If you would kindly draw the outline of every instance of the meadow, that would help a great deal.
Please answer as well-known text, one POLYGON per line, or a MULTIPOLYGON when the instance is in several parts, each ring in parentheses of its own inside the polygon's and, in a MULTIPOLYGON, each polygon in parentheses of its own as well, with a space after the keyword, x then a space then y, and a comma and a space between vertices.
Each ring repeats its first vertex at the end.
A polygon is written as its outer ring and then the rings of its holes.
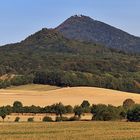
POLYGON ((86 122, 82 121, 84 122, 66 122, 44 123, 38 122, 29 123, 25 122, 19 123, 0 123, 0 140, 50 140, 139 140, 140 138, 140 123, 120 122, 86 122))

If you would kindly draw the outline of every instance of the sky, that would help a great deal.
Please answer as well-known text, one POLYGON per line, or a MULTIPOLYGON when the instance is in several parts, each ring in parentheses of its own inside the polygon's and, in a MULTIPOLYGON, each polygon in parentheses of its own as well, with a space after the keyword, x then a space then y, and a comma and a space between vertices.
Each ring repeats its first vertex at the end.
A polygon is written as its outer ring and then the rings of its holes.
POLYGON ((140 0, 0 0, 0 45, 1 45, 18 42, 24 39, 31 34, 40 30, 43 28, 52 28, 56 27, 65 20, 71 16, 76 14, 80 14, 84 15, 89 16, 94 19, 97 20, 104 22, 121 29, 127 32, 136 36, 140 36, 140 0))

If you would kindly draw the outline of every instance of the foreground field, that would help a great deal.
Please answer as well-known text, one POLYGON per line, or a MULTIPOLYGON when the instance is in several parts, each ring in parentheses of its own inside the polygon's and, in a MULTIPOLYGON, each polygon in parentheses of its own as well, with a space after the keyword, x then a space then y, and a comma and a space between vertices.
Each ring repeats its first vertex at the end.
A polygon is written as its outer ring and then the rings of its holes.
POLYGON ((25 86, 15 87, 8 89, 4 90, 0 90, 0 106, 5 105, 12 105, 15 100, 21 101, 24 105, 36 105, 43 106, 50 105, 56 103, 61 102, 66 105, 69 104, 73 106, 79 104, 81 104, 83 100, 87 100, 92 104, 100 104, 98 103, 107 104, 111 104, 117 106, 122 105, 123 101, 128 98, 129 98, 133 99, 136 103, 140 103, 140 94, 137 94, 124 92, 112 90, 107 89, 90 87, 86 87, 60 88, 52 86, 33 85, 29 85, 25 86))
POLYGON ((0 133, 0 140, 50 140, 139 140, 140 138, 140 123, 119 122, 63 122, 61 123, 0 123, 0 128, 1 126, 0 133))

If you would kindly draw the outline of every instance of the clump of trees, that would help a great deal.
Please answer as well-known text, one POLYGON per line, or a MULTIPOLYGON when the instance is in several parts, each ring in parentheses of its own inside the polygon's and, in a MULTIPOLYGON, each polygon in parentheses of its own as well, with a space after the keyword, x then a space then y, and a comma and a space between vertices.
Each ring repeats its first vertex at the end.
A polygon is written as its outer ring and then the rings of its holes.
MULTIPOLYGON (((77 105, 73 107, 70 105, 66 105, 66 106, 61 103, 57 103, 49 106, 43 107, 37 106, 31 105, 33 106, 23 106, 23 104, 19 101, 15 101, 13 104, 13 106, 6 106, 0 107, 0 115, 3 120, 3 122, 6 117, 6 116, 12 113, 23 113, 21 114, 28 113, 34 113, 32 114, 42 113, 46 114, 48 113, 52 113, 56 114, 56 120, 54 121, 76 121, 80 120, 81 116, 85 113, 92 113, 93 117, 92 118, 93 121, 106 121, 127 119, 129 121, 133 121, 140 122, 140 105, 135 103, 132 99, 126 99, 123 103, 123 105, 121 106, 116 107, 111 105, 98 104, 96 105, 90 105, 90 103, 86 100, 85 100, 80 104, 82 105, 77 105), (62 116, 67 113, 73 113, 74 115, 73 117, 69 118, 62 116)), ((51 122, 53 121, 51 117, 47 116, 45 116, 42 120, 42 121, 47 122, 51 122)), ((27 122, 33 122, 34 120, 34 118, 28 118, 27 122)), ((15 122, 17 122, 21 119, 18 117, 16 117, 15 122)))
POLYGON ((140 122, 140 104, 137 104, 132 107, 132 108, 127 111, 127 118, 129 121, 136 122, 140 122))
POLYGON ((29 74, 31 75, 19 75, 12 77, 14 78, 4 80, 0 80, 0 89, 4 89, 11 86, 16 86, 25 85, 31 83, 33 83, 33 75, 29 74))
POLYGON ((110 105, 106 106, 108 105, 101 104, 97 104, 99 105, 93 105, 91 109, 91 113, 93 114, 92 120, 103 121, 117 120, 122 119, 122 117, 121 113, 122 113, 120 109, 120 108, 110 105))

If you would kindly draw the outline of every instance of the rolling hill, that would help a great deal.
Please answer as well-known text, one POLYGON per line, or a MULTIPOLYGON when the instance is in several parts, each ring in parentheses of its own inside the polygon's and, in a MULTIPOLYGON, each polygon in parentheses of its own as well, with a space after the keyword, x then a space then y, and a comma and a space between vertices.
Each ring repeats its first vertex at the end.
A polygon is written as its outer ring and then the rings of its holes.
POLYGON ((64 88, 56 89, 56 86, 55 89, 54 87, 48 89, 48 86, 44 86, 41 91, 36 90, 34 89, 38 89, 39 85, 28 85, 27 89, 25 89, 25 87, 16 88, 12 89, 0 90, 0 100, 1 98, 0 106, 6 105, 8 104, 12 105, 14 101, 18 101, 16 100, 23 102, 24 105, 29 105, 44 106, 49 105, 60 102, 64 103, 66 105, 71 104, 69 105, 75 106, 73 105, 81 104, 83 100, 87 100, 92 104, 100 104, 98 103, 105 104, 111 104, 117 106, 122 105, 123 101, 128 98, 129 98, 133 99, 136 103, 140 103, 140 96, 139 94, 135 94, 123 92, 112 90, 102 88, 86 87, 80 87, 64 88))

